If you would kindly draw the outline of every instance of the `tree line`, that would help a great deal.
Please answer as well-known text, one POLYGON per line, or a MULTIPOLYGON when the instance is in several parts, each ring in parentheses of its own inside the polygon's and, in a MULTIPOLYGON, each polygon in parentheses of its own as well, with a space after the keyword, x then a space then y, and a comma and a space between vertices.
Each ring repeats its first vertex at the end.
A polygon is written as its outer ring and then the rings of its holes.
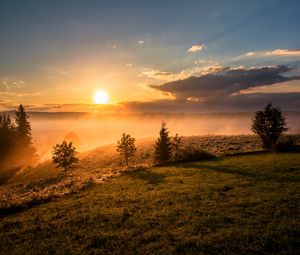
MULTIPOLYGON (((182 138, 177 134, 173 137, 169 137, 169 132, 164 121, 162 125, 157 139, 154 146, 154 162, 157 164, 164 164, 169 162, 192 161, 190 160, 208 159, 214 156, 204 151, 194 150, 182 150, 181 143, 182 138)), ((264 109, 256 112, 252 120, 251 130, 261 138, 263 148, 268 149, 274 149, 278 144, 279 139, 285 131, 287 131, 286 125, 287 125, 285 117, 279 108, 274 108, 270 102, 264 109)), ((71 142, 62 141, 64 142, 55 146, 53 153, 53 160, 57 165, 59 167, 63 167, 65 171, 77 162, 76 151, 71 142)), ((134 157, 137 150, 135 144, 135 138, 128 134, 123 133, 121 139, 117 143, 117 151, 124 162, 127 167, 130 161, 134 157)))
POLYGON ((32 144, 31 130, 31 126, 29 120, 29 116, 26 112, 22 104, 17 108, 17 110, 15 113, 15 121, 13 122, 8 114, 0 114, 0 167, 4 167, 7 165, 12 165, 16 166, 22 164, 26 162, 33 162, 36 158, 36 151, 32 144))
MULTIPOLYGON (((31 163, 35 161, 36 157, 36 151, 32 143, 31 128, 29 120, 29 116, 26 112, 22 104, 17 109, 15 113, 15 123, 11 120, 10 116, 4 113, 0 115, 0 167, 5 166, 5 163, 14 165, 14 166, 26 163, 31 163)), ((252 120, 251 130, 261 138, 263 148, 268 149, 274 149, 278 144, 278 142, 284 132, 288 130, 286 120, 280 109, 273 107, 270 102, 264 109, 256 112, 252 120)), ((165 121, 163 122, 157 139, 154 146, 154 153, 153 157, 156 164, 163 164, 171 162, 194 160, 201 158, 209 158, 211 155, 202 151, 194 151, 182 150, 181 145, 182 138, 177 133, 174 137, 170 137, 165 121)), ((76 149, 71 142, 64 141, 60 144, 53 146, 52 159, 57 167, 62 167, 65 172, 78 162, 76 149)), ((121 138, 117 143, 117 151, 124 162, 127 167, 133 157, 134 158, 136 152, 135 139, 131 135, 123 133, 121 138)))

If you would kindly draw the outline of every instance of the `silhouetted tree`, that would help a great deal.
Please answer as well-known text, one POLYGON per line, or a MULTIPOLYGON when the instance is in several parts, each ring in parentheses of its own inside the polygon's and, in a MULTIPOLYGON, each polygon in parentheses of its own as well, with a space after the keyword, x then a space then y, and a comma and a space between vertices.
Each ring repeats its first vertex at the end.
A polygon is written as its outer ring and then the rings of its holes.
POLYGON ((30 124, 28 120, 29 117, 26 112, 23 106, 21 104, 15 114, 15 118, 16 126, 10 119, 9 115, 4 114, 0 115, 0 164, 3 167, 10 167, 34 163, 36 159, 36 151, 31 142, 31 129, 30 124))
POLYGON ((65 175, 66 175, 66 171, 72 167, 72 166, 78 162, 78 158, 76 156, 77 152, 75 147, 73 147, 72 142, 68 143, 65 141, 64 141, 60 144, 58 144, 53 147, 52 159, 53 161, 57 166, 58 167, 62 167, 64 170, 65 175))
POLYGON ((180 149, 181 143, 181 139, 183 138, 177 135, 179 134, 176 134, 174 138, 173 136, 173 141, 172 143, 174 151, 174 161, 178 161, 180 159, 180 155, 181 147, 180 149))
POLYGON ((14 122, 13 124, 9 116, 10 115, 3 114, 1 115, 0 116, 0 163, 2 163, 5 158, 15 149, 17 143, 16 142, 16 132, 14 122))
POLYGON ((31 144, 31 128, 30 123, 28 120, 29 117, 25 110, 25 109, 21 103, 15 114, 16 130, 17 135, 19 142, 20 143, 24 146, 30 146, 31 144))
POLYGON ((123 134, 121 140, 117 142, 117 150, 122 158, 123 156, 126 164, 126 166, 128 166, 128 162, 130 157, 133 157, 136 151, 135 143, 135 139, 129 135, 124 133, 123 134))
POLYGON ((171 158, 172 152, 172 145, 171 140, 169 136, 169 133, 166 127, 166 123, 164 122, 162 122, 162 126, 160 131, 160 135, 157 140, 155 145, 155 149, 154 158, 157 163, 164 163, 168 162, 171 158))
POLYGON ((273 148, 275 145, 277 141, 283 132, 287 131, 285 118, 280 109, 278 108, 274 108, 270 102, 264 109, 263 111, 257 111, 255 114, 254 118, 252 120, 252 131, 260 137, 262 141, 264 149, 265 148, 273 148))

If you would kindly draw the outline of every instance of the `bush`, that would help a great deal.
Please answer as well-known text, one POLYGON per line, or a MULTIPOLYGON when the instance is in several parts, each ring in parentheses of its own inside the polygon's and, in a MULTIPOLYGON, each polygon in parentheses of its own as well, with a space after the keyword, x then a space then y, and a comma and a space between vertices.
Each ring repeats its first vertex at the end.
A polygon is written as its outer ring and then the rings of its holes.
POLYGON ((287 131, 286 125, 286 121, 284 116, 280 109, 273 107, 270 102, 263 111, 256 112, 254 117, 252 121, 252 125, 251 130, 261 138, 263 145, 263 147, 267 149, 271 149, 275 148, 277 142, 283 132, 287 131))
POLYGON ((175 162, 179 162, 196 161, 207 160, 216 158, 214 155, 206 151, 200 149, 196 149, 192 147, 186 147, 181 153, 177 161, 175 162))
POLYGON ((285 152, 294 151, 296 149, 296 145, 295 140, 292 136, 288 135, 280 137, 276 144, 275 149, 276 151, 281 152, 285 152))

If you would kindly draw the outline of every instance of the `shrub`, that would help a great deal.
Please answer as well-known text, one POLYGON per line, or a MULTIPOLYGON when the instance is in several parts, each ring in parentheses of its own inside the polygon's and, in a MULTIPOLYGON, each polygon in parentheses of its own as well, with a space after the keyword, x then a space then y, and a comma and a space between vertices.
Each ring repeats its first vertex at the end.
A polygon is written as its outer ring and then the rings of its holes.
POLYGON ((276 144, 275 149, 276 151, 281 152, 287 152, 292 151, 296 149, 296 145, 295 141, 293 137, 289 135, 284 136, 280 137, 276 144))
POLYGON ((216 158, 214 155, 206 151, 200 149, 196 149, 192 147, 186 147, 181 153, 179 158, 177 162, 178 162, 197 161, 213 159, 216 158))
POLYGON ((174 161, 178 161, 180 158, 180 154, 182 150, 181 147, 181 143, 182 137, 178 136, 178 134, 176 134, 174 138, 173 136, 173 143, 172 141, 173 151, 174 149, 173 154, 173 159, 174 161))
POLYGON ((252 121, 252 128, 251 126, 252 131, 260 137, 262 141, 263 145, 263 147, 268 149, 273 148, 276 144, 277 141, 283 132, 287 131, 285 118, 280 109, 278 108, 274 108, 270 102, 265 108, 263 111, 260 111, 256 112, 254 117, 252 121))

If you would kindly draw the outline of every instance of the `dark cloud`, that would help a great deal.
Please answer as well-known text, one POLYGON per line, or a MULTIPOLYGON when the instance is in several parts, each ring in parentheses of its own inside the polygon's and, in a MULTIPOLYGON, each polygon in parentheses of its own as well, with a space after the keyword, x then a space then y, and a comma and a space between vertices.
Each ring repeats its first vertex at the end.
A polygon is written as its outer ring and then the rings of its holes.
POLYGON ((227 97, 221 100, 215 101, 208 101, 202 102, 182 100, 159 100, 151 102, 132 102, 124 103, 127 109, 137 112, 182 112, 180 113, 189 112, 227 112, 250 111, 254 111, 264 108, 270 101, 274 105, 281 108, 285 111, 299 111, 300 107, 300 93, 257 93, 253 94, 244 94, 227 97))
POLYGON ((234 68, 226 67, 213 73, 209 73, 198 77, 193 76, 186 79, 169 82, 162 85, 151 85, 150 87, 161 91, 173 94, 177 99, 182 100, 190 98, 199 98, 206 101, 213 101, 222 99, 231 96, 251 87, 256 87, 264 85, 270 85, 292 80, 299 79, 300 77, 288 77, 281 75, 293 70, 293 67, 282 65, 277 66, 273 66, 252 68, 234 68))
POLYGON ((247 110, 251 110, 251 111, 260 109, 266 106, 270 101, 274 105, 279 107, 286 111, 299 111, 300 107, 300 92, 296 92, 292 93, 265 93, 243 94, 229 97, 223 102, 221 102, 220 106, 231 111, 243 110, 243 111, 247 110))

